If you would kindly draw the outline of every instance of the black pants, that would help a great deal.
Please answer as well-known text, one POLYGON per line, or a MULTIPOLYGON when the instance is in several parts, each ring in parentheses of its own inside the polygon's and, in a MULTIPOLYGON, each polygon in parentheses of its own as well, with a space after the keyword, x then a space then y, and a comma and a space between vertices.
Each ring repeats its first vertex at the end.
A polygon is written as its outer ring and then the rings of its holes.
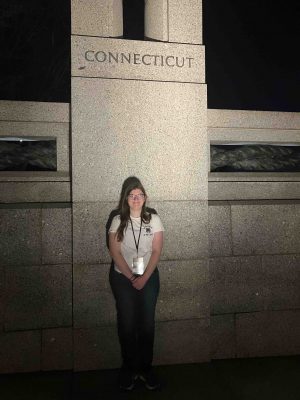
POLYGON ((112 265, 110 272, 110 283, 116 302, 118 328, 118 332, 123 362, 122 368, 128 369, 132 371, 146 372, 152 367, 155 322, 155 310, 159 289, 159 273, 157 267, 142 290, 138 290, 134 288, 129 280, 123 275, 115 271, 112 265))

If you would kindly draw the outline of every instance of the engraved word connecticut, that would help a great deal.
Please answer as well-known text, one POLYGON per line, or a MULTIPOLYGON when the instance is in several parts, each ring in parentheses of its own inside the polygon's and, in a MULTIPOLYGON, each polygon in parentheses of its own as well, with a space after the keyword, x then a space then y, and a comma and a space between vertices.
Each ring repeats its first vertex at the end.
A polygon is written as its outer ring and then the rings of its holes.
POLYGON ((130 64, 150 66, 167 67, 184 68, 182 67, 191 68, 192 66, 192 61, 195 59, 191 57, 176 56, 170 55, 165 56, 163 55, 148 54, 130 53, 124 53, 122 52, 118 53, 106 52, 101 50, 97 51, 89 50, 85 52, 85 60, 89 62, 109 63, 120 64, 130 64))

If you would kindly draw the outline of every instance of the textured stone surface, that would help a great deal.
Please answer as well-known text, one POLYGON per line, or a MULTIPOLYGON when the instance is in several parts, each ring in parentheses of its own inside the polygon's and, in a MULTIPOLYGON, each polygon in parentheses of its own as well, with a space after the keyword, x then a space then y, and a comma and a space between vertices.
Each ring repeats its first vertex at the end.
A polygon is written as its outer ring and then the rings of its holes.
POLYGON ((212 314, 218 314, 242 312, 246 312, 263 309, 263 293, 262 269, 260 257, 227 257, 225 258, 215 258, 210 260, 211 303, 211 308, 212 314))
POLYGON ((277 129, 300 129, 300 114, 296 112, 276 112, 236 110, 229 110, 209 109, 207 113, 208 123, 209 128, 219 127, 224 128, 228 127, 231 128, 254 128, 277 129))
POLYGON ((109 283, 109 271, 110 265, 100 264, 102 265, 74 265, 73 274, 74 279, 73 298, 73 304, 74 326, 77 328, 84 328, 98 326, 108 325, 116 323, 116 314, 114 298, 109 283))
POLYGON ((67 202, 71 200, 71 193, 70 182, 0 182, 0 202, 5 203, 25 203, 48 202, 67 202))
POLYGON ((117 201, 122 183, 129 175, 138 175, 149 192, 151 200, 207 200, 207 155, 206 124, 206 87, 202 85, 156 82, 127 81, 73 78, 72 118, 73 136, 73 201, 117 201))
POLYGON ((41 340, 41 332, 36 330, 36 331, 13 332, 9 333, 0 333, 0 373, 12 373, 36 371, 40 370, 41 340))
POLYGON ((160 292, 157 305, 156 318, 159 321, 187 319, 209 317, 209 294, 208 260, 194 260, 192 261, 163 261, 159 263, 160 279, 160 292))
POLYGON ((102 369, 119 368, 121 364, 120 349, 117 334, 117 326, 106 326, 102 327, 87 329, 74 329, 74 371, 102 369))
MULTIPOLYGON (((16 121, 0 121, 0 136, 27 137, 41 137, 39 138, 47 137, 56 138, 57 152, 57 171, 69 172, 70 157, 69 156, 69 123, 46 122, 16 121)), ((30 176, 31 171, 27 174, 30 176)), ((1 103, 0 105, 0 111, 1 109, 1 103)), ((38 102, 37 107, 38 109, 38 102)))
POLYGON ((113 78, 159 81, 205 83, 205 63, 204 46, 186 45, 174 43, 166 43, 150 41, 142 41, 106 39, 92 37, 72 36, 72 77, 90 77, 113 78), (125 58, 121 54, 125 53, 125 58))
POLYGON ((233 248, 234 254, 266 254, 295 253, 299 252, 300 246, 300 204, 261 204, 232 205, 232 218, 233 248))
POLYGON ((168 41, 169 37, 168 24, 168 4, 167 0, 145 0, 145 20, 144 25, 145 33, 145 37, 148 38, 160 41, 168 41))
POLYGON ((209 361, 210 357, 209 334, 209 319, 194 319, 192 320, 186 320, 162 322, 156 324, 156 332, 154 348, 154 364, 162 365, 169 364, 192 363, 204 362, 209 361))
MULTIPOLYGON (((243 182, 239 182, 235 181, 231 182, 221 182, 223 181, 214 182, 210 181, 208 185, 209 196, 209 200, 245 200, 268 199, 300 199, 300 182, 259 182, 259 176, 257 176, 257 181, 243 182)), ((286 177, 287 181, 290 178, 286 177)))
MULTIPOLYGON (((207 238, 207 202, 203 201, 193 201, 188 202, 182 201, 175 201, 171 202, 149 202, 150 206, 156 209, 162 220, 165 229, 164 240, 164 246, 161 260, 189 259, 194 260, 207 256, 208 239, 207 238)), ((74 262, 78 264, 89 264, 108 263, 111 259, 106 246, 105 225, 111 210, 115 208, 116 203, 106 202, 97 202, 93 203, 74 203, 73 208, 74 262)))
POLYGON ((5 330, 30 329, 71 326, 72 324, 72 276, 71 265, 49 266, 30 266, 26 267, 22 266, 6 268, 6 272, 7 302, 5 318, 5 330))
POLYGON ((277 255, 263 256, 262 261, 263 273, 265 285, 265 292, 264 296, 265 298, 264 307, 266 310, 287 309, 300 308, 300 254, 296 255, 277 255))
POLYGON ((14 101, 0 100, 0 121, 34 121, 41 122, 39 121, 56 122, 69 122, 69 103, 42 102, 20 101, 14 101))
POLYGON ((226 205, 215 202, 210 202, 208 209, 208 221, 209 253, 210 257, 219 256, 227 256, 232 255, 231 226, 231 212, 229 203, 226 205))
MULTIPOLYGON (((208 127, 208 135, 209 139, 212 143, 225 142, 245 142, 276 143, 296 143, 299 141, 300 123, 298 129, 283 129, 251 128, 247 128, 243 126, 239 127, 208 127)), ((263 113, 262 117, 265 115, 263 113)), ((209 109, 208 114, 209 116, 209 109)))
POLYGON ((67 207, 59 208, 59 205, 53 205, 53 207, 42 208, 42 264, 66 264, 72 262, 72 236, 71 215, 72 211, 69 204, 67 207))
POLYGON ((37 208, 23 208, 21 206, 18 208, 0 208, 0 255, 0 265, 7 266, 41 264, 41 210, 37 208))
POLYGON ((210 322, 211 348, 210 353, 212 359, 218 359, 235 358, 235 322, 235 318, 233 314, 229 314, 225 315, 220 315, 212 316, 210 322))
POLYGON ((73 333, 72 328, 58 328, 56 329, 50 329, 42 331, 42 348, 41 369, 45 371, 48 370, 71 370, 73 367, 73 333))
POLYGON ((117 37, 123 35, 123 15, 122 0, 71 0, 71 6, 72 28, 71 27, 72 34, 108 37, 117 37))
POLYGON ((150 202, 151 207, 155 208, 160 216, 164 226, 165 231, 164 236, 164 245, 162 255, 162 260, 175 260, 179 259, 193 260, 208 256, 207 218, 208 212, 208 203, 205 201, 165 201, 163 202, 150 202))
POLYGON ((286 311, 274 311, 254 313, 240 314, 236 315, 237 347, 237 357, 263 357, 267 356, 296 355, 300 353, 300 310, 286 311))
POLYGON ((173 0, 168 2, 169 30, 169 42, 185 43, 202 44, 202 0, 173 0))
POLYGON ((97 264, 100 262, 108 263, 111 259, 106 244, 106 235, 105 226, 110 213, 116 206, 117 202, 113 203, 100 202, 90 203, 85 203, 73 203, 73 262, 76 264, 97 264))

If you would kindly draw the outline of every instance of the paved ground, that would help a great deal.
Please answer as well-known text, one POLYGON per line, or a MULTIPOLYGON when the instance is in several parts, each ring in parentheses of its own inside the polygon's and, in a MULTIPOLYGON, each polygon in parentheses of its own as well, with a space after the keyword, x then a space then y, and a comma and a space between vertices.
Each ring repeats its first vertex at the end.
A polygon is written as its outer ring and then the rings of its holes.
POLYGON ((94 371, 74 373, 70 371, 17 374, 11 375, 0 375, 0 400, 102 400, 135 399, 203 400, 300 400, 300 356, 293 356, 289 357, 278 357, 213 361, 209 363, 181 365, 162 366, 154 368, 164 384, 160 392, 148 392, 141 383, 137 385, 132 393, 120 393, 115 384, 117 376, 117 370, 94 371))

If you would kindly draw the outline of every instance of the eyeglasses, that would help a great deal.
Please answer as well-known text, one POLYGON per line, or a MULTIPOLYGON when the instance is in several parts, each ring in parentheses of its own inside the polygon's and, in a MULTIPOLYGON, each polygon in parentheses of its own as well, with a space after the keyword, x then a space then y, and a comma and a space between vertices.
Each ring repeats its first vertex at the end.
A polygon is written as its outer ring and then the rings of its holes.
POLYGON ((142 193, 138 194, 130 194, 129 193, 128 198, 132 200, 136 199, 139 200, 144 199, 145 195, 142 193))

